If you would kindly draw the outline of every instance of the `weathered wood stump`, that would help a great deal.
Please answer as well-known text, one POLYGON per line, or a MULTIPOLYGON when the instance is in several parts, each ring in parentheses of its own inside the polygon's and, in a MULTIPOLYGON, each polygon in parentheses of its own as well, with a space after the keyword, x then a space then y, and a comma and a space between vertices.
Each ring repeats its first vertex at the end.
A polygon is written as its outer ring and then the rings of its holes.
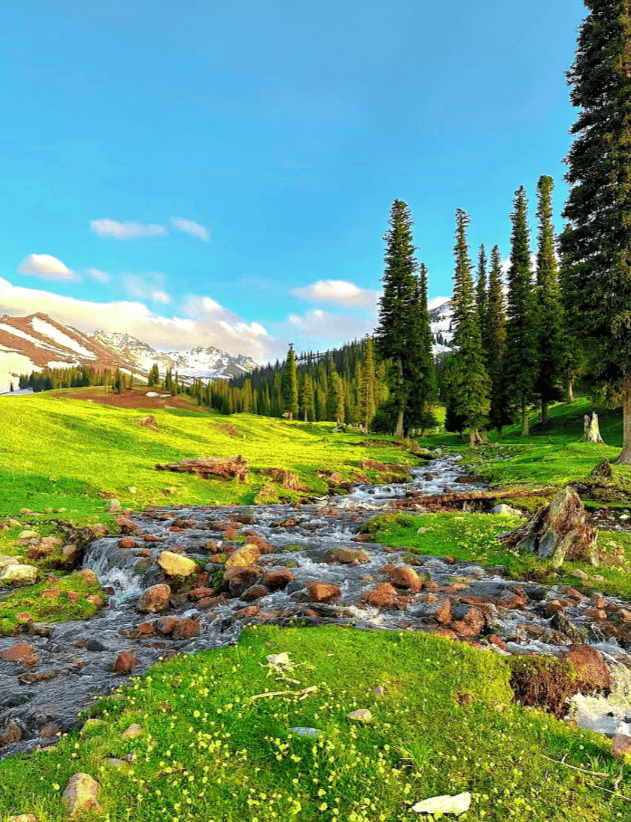
POLYGON ((236 479, 243 485, 247 480, 249 470, 247 461, 241 454, 235 457, 209 458, 190 458, 174 464, 157 464, 155 469, 179 472, 194 473, 205 479, 212 476, 224 479, 236 479))
POLYGON ((587 415, 584 416, 584 437, 585 441, 600 444, 605 444, 600 434, 598 418, 597 414, 594 412, 591 416, 587 415))
POLYGON ((588 519, 587 513, 575 489, 568 484, 559 491, 550 504, 538 510, 526 524, 500 537, 504 543, 519 550, 536 551, 541 559, 549 559, 554 568, 560 568, 565 560, 586 560, 596 567, 600 564, 597 543, 597 530, 588 519))

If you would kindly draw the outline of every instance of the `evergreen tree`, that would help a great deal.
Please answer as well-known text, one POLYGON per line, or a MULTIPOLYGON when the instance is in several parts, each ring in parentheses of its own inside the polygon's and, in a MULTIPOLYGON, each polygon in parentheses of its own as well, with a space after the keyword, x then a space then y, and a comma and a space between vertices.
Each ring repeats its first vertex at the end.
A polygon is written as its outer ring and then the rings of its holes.
POLYGON ((329 360, 329 376, 328 391, 327 418, 330 420, 335 420, 339 426, 344 420, 344 387, 342 383, 333 358, 329 360))
POLYGON ((562 326, 562 312, 558 276, 558 268, 555 251, 555 234, 552 222, 552 207, 551 196, 554 185, 553 178, 543 174, 539 179, 537 187, 538 199, 538 208, 537 215, 539 223, 536 282, 538 371, 535 384, 535 390, 541 401, 541 411, 542 425, 546 426, 549 422, 548 406, 550 402, 559 401, 562 397, 561 386, 563 377, 564 353, 562 326))
POLYGON ((450 397, 454 412, 464 417, 469 430, 471 447, 475 447, 480 441, 479 429, 484 428, 488 422, 490 383, 484 364, 474 291, 466 232, 469 222, 469 216, 459 208, 456 213, 456 244, 454 248, 456 263, 454 277, 454 290, 452 302, 455 327, 453 342, 457 350, 455 355, 456 365, 453 372, 453 380, 450 397))
POLYGON ((436 389, 436 368, 433 355, 433 344, 428 307, 428 286, 427 267, 423 262, 419 268, 419 275, 416 280, 415 296, 410 315, 410 347, 404 367, 404 372, 408 386, 407 419, 406 431, 412 428, 421 430, 436 425, 436 419, 432 410, 432 404, 435 399, 436 389))
POLYGON ((502 284, 501 259, 499 248, 496 244, 491 253, 491 264, 487 305, 488 305, 488 323, 489 339, 487 351, 487 368, 491 383, 491 390, 489 420, 490 426, 496 429, 500 438, 503 426, 512 422, 512 416, 506 394, 502 371, 502 365, 506 335, 506 312, 504 292, 502 284))
POLYGON ((304 422, 315 421, 314 395, 312 377, 308 373, 304 375, 301 390, 301 406, 304 422))
POLYGON ((483 243, 479 248, 478 263, 476 281, 476 307, 481 338, 482 348, 485 364, 487 363, 488 351, 490 344, 490 333, 488 311, 487 268, 488 263, 485 247, 483 243))
POLYGON ((284 373, 282 379, 282 405, 284 413, 291 419, 298 415, 299 408, 298 403, 298 384, 295 354, 292 343, 290 343, 284 373))
POLYGON ((569 99, 580 110, 571 130, 574 140, 566 160, 568 168, 566 179, 570 187, 563 216, 570 221, 569 235, 564 238, 564 253, 572 292, 577 297, 573 313, 580 325, 580 335, 589 375, 611 400, 620 397, 623 407, 623 448, 617 462, 631 465, 631 58, 631 20, 628 0, 584 0, 589 13, 580 27, 575 58, 567 77, 572 87, 569 99))
POLYGON ((364 355, 364 359, 361 365, 361 396, 360 400, 361 410, 361 421, 367 433, 368 432, 376 411, 375 387, 376 381, 376 377, 372 337, 367 337, 365 345, 364 355))
POLYGON ((581 373, 583 362, 581 354, 581 340, 580 305, 577 294, 573 293, 574 285, 572 276, 574 252, 569 250, 573 247, 572 239, 574 235, 570 226, 566 225, 559 239, 561 251, 561 263, 559 273, 559 283, 562 307, 563 359, 564 376, 566 387, 566 400, 569 404, 574 401, 573 383, 581 373))
POLYGON ((383 278, 384 288, 380 301, 379 324, 375 332, 375 339, 379 353, 384 360, 390 360, 392 364, 390 372, 390 393, 398 408, 395 436, 402 437, 404 430, 404 415, 409 392, 409 383, 406 383, 404 367, 409 354, 410 342, 410 313, 416 298, 416 272, 417 264, 414 258, 415 247, 413 243, 411 230, 413 223, 407 203, 395 199, 390 212, 389 229, 383 238, 386 243, 385 260, 386 265, 383 278))
POLYGON ((242 399, 243 411, 245 413, 251 413, 253 409, 253 399, 252 380, 248 378, 245 381, 243 387, 242 399))
POLYGON ((537 375, 538 354, 537 349, 537 327, 535 311, 535 297, 531 269, 526 190, 521 186, 515 194, 514 210, 511 214, 512 225, 510 263, 508 274, 508 296, 505 351, 503 361, 503 376, 507 393, 511 406, 521 412, 522 426, 522 437, 529 434, 528 406, 535 399, 535 382, 537 375))

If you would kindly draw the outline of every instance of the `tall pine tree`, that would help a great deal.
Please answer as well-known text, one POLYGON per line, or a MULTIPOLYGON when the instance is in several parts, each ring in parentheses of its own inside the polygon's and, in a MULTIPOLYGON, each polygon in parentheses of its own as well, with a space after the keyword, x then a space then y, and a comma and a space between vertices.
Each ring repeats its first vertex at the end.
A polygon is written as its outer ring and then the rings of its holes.
POLYGON ((295 355, 293 344, 290 343, 284 372, 282 378, 282 405, 284 413, 291 419, 298 415, 299 408, 298 401, 298 385, 295 355))
POLYGON ((413 224, 408 206, 404 201, 395 200, 390 211, 389 229, 384 237, 386 243, 385 260, 386 265, 383 278, 384 289, 380 299, 379 324, 375 333, 375 340, 382 359, 392 361, 390 385, 391 397, 397 408, 395 436, 403 438, 405 410, 410 387, 407 381, 405 368, 410 350, 410 337, 411 315, 416 299, 416 263, 411 229, 413 224))
POLYGON ((487 270, 488 263, 485 246, 482 244, 479 249, 476 282, 476 305, 482 345, 483 356, 486 364, 487 360, 487 354, 490 343, 490 335, 488 311, 487 270))
POLYGON ((514 209, 511 215, 512 225, 510 263, 508 274, 508 297, 505 351, 503 361, 503 375, 508 398, 512 407, 520 412, 522 424, 522 436, 529 436, 529 406, 535 397, 535 382, 537 375, 538 354, 537 349, 537 327, 535 311, 535 297, 531 271, 528 217, 528 208, 525 189, 522 185, 515 194, 514 209))
POLYGON ((453 370, 453 383, 451 389, 451 406, 454 412, 464 418, 469 429, 471 447, 475 447, 481 441, 479 430, 484 428, 488 422, 490 383, 484 364, 474 291, 466 232, 469 222, 469 216, 459 208, 456 213, 456 243, 454 250, 456 263, 454 277, 454 291, 452 300, 453 312, 453 320, 456 326, 452 342, 457 349, 455 357, 456 365, 453 370))
POLYGON ((558 276, 555 234, 552 222, 552 204, 551 197, 554 186, 553 178, 543 174, 537 184, 538 203, 537 217, 539 222, 536 285, 536 293, 538 336, 538 370, 535 385, 535 391, 540 398, 542 426, 549 425, 549 403, 562 399, 562 385, 564 365, 564 352, 562 326, 562 312, 558 276))
POLYGON ((361 415, 361 422, 367 433, 370 429, 370 425, 375 414, 376 409, 375 392, 376 375, 373 348, 373 342, 371 337, 367 337, 365 344, 364 357, 361 367, 360 401, 361 415))
POLYGON ((412 428, 422 430, 437 424, 432 408, 436 392, 436 368, 433 355, 433 342, 428 307, 428 269, 423 262, 419 267, 419 274, 416 280, 415 299, 411 307, 410 322, 410 346, 404 366, 404 372, 409 389, 407 405, 407 419, 406 430, 412 428))
POLYGON ((487 304, 488 308, 488 329, 489 339, 486 352, 487 368, 491 383, 491 389, 489 419, 490 426, 496 429, 500 438, 503 426, 509 424, 512 420, 509 404, 507 400, 505 382, 503 378, 502 365, 506 335, 506 311, 504 291, 502 282, 501 257, 499 248, 496 244, 492 250, 487 304))
POLYGON ((623 407, 623 448, 617 462, 631 465, 631 11, 629 0, 584 0, 589 13, 580 27, 575 58, 567 77, 572 87, 569 99, 580 111, 571 129, 574 139, 566 161, 568 168, 566 178, 570 189, 563 216, 569 220, 569 233, 564 235, 563 248, 570 290, 575 295, 574 318, 580 324, 582 347, 587 359, 590 377, 605 390, 611 400, 620 397, 623 407))

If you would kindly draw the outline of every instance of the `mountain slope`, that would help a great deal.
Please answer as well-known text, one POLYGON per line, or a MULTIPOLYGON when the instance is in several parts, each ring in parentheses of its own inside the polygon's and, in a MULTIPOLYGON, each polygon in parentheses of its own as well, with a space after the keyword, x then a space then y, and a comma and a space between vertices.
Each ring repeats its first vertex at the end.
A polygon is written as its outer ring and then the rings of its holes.
POLYGON ((25 317, 11 317, 7 315, 0 316, 0 393, 8 391, 11 382, 16 388, 19 375, 50 368, 69 368, 75 366, 91 366, 97 370, 118 369, 144 379, 152 365, 157 362, 162 375, 169 367, 180 375, 185 383, 198 378, 206 380, 233 377, 247 372, 257 366, 252 359, 243 355, 232 356, 214 347, 200 347, 187 351, 159 352, 147 344, 127 334, 99 332, 90 335, 70 326, 63 326, 42 312, 25 317))

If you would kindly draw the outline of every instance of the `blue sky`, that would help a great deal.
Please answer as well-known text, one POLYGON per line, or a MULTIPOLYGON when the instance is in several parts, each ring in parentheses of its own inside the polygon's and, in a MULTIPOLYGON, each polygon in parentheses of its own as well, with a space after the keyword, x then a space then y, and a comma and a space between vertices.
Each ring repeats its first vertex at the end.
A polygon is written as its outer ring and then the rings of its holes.
POLYGON ((542 173, 554 177, 557 228, 566 191, 562 178, 573 119, 564 73, 572 62, 577 28, 586 12, 579 0, 457 0, 441 4, 424 0, 233 0, 232 4, 200 0, 112 0, 100 4, 77 0, 4 0, 0 5, 0 84, 3 240, 0 249, 0 313, 21 314, 43 311, 83 329, 125 330, 163 350, 210 344, 263 361, 282 353, 290 339, 300 348, 324 348, 364 334, 374 326, 383 265, 383 237, 393 199, 404 199, 411 207, 418 258, 429 266, 430 297, 451 295, 454 213, 461 207, 471 216, 469 239, 474 257, 481 242, 508 252, 514 190, 525 184, 530 199, 534 249, 535 182, 542 173))

